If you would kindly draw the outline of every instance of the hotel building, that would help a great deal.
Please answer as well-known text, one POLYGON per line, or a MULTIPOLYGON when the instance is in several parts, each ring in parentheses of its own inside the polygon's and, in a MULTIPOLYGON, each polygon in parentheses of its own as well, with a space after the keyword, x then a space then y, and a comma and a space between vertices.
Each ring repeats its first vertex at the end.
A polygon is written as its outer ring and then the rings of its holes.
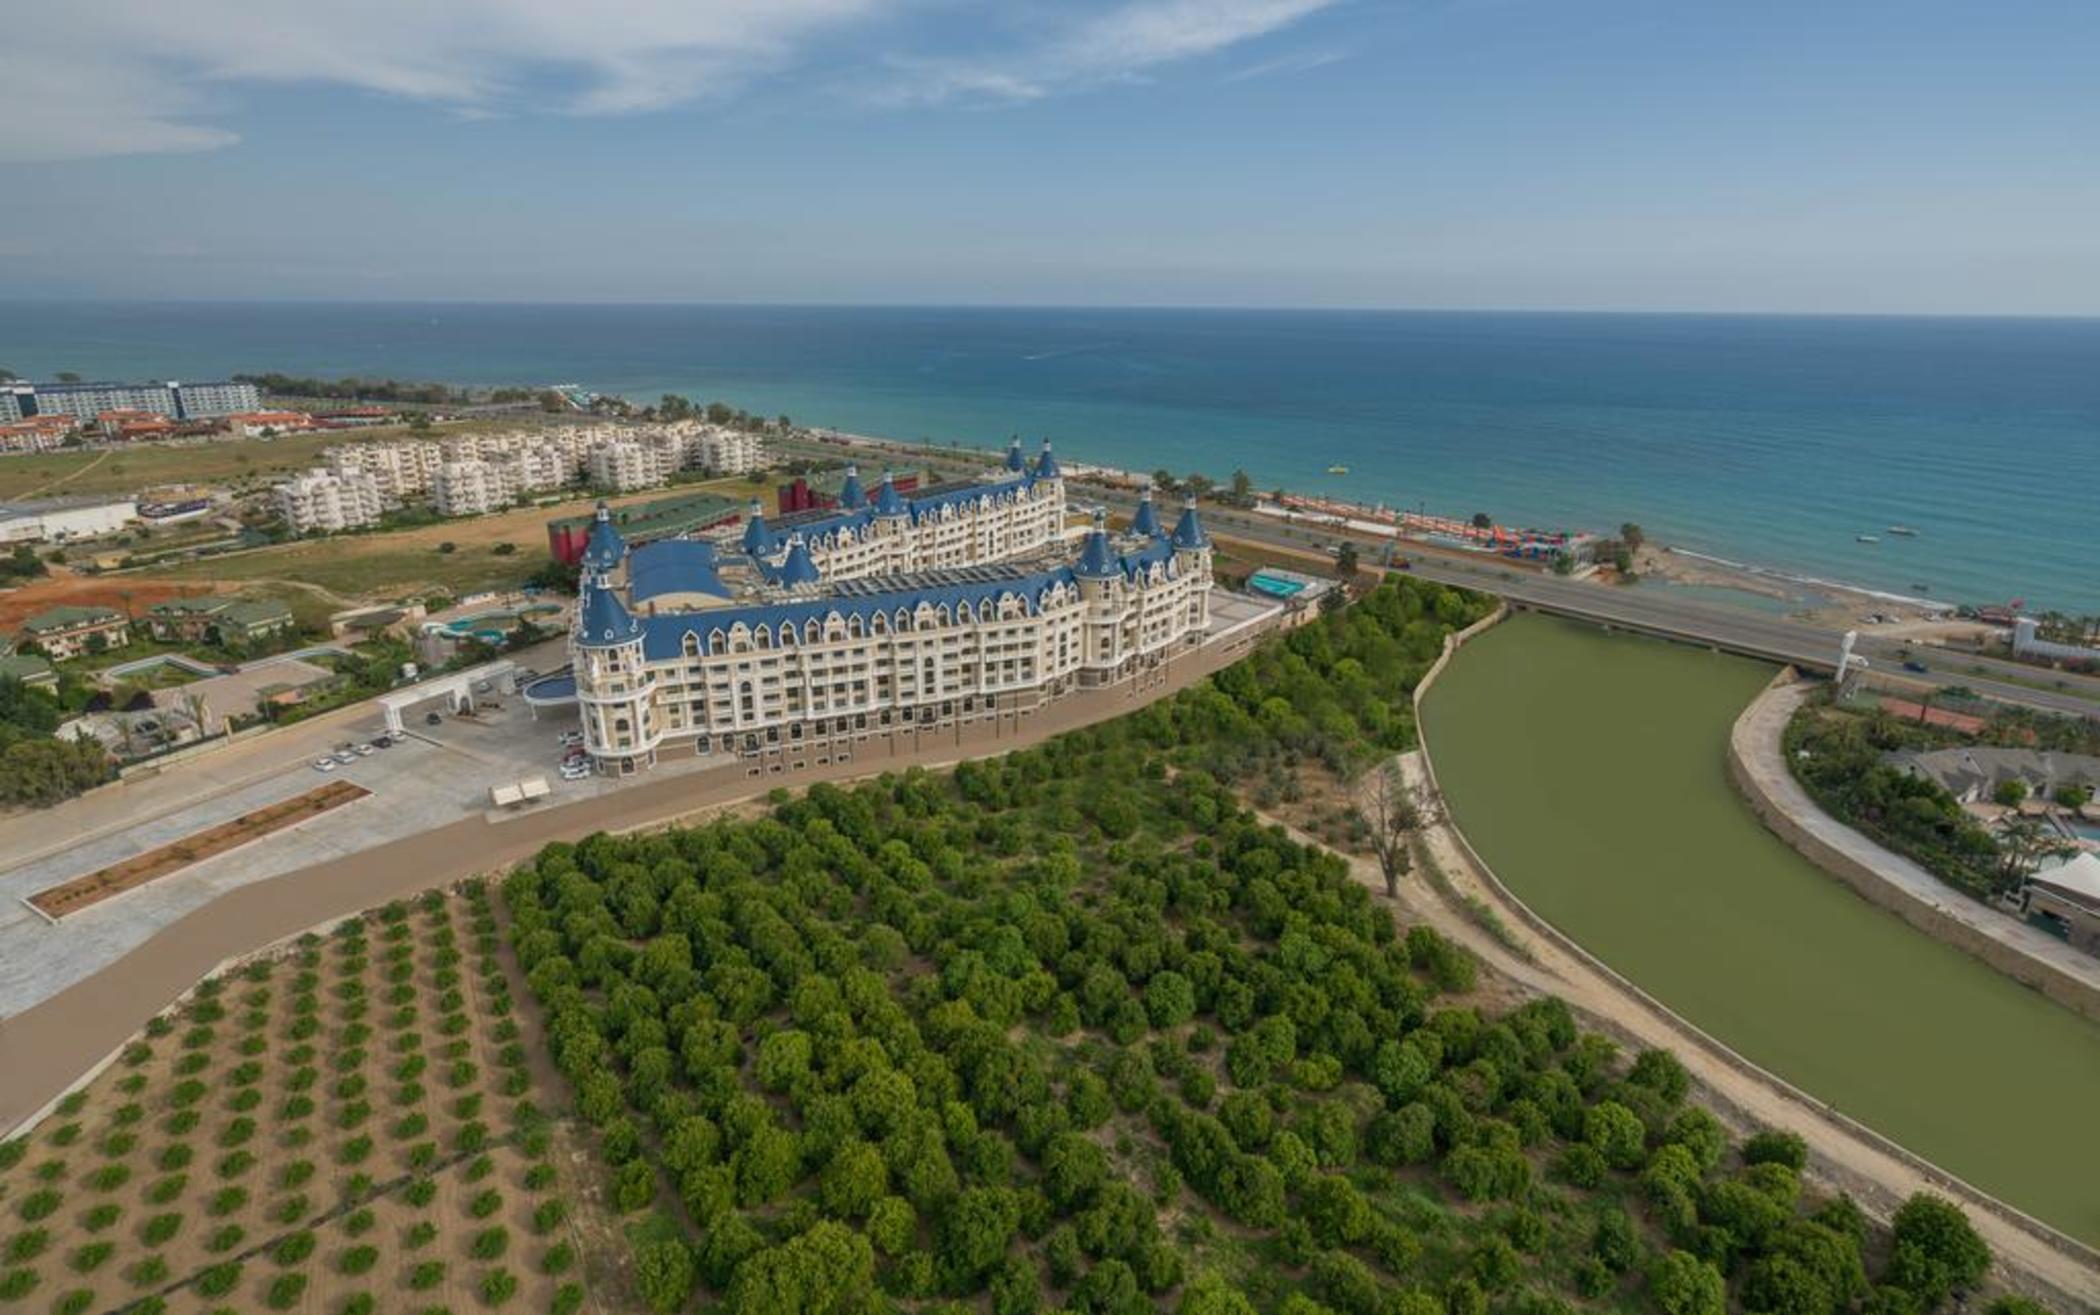
POLYGON ((601 771, 630 774, 668 754, 747 753, 1033 709, 1075 689, 1109 684, 1160 664, 1204 635, 1210 625, 1211 545, 1192 501, 1166 532, 1147 497, 1127 534, 1113 536, 1100 516, 1074 547, 1065 540, 1063 478, 1047 446, 1033 466, 1011 452, 1007 468, 972 482, 934 486, 904 498, 887 479, 862 505, 768 522, 756 513, 734 537, 720 541, 666 540, 630 549, 602 510, 583 559, 585 576, 570 642, 574 683, 587 751, 601 771))

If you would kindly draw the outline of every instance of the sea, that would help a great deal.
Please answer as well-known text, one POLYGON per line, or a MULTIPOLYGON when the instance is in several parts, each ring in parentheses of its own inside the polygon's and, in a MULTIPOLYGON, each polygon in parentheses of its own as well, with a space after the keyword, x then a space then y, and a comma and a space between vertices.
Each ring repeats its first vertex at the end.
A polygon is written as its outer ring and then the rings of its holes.
POLYGON ((477 385, 572 384, 645 402, 673 392, 808 424, 903 440, 986 446, 1051 437, 1067 459, 1224 479, 1244 469, 1257 485, 1543 528, 1612 532, 1633 521, 1653 540, 1796 580, 1847 583, 1906 597, 2100 613, 2100 319, 1856 317, 1753 315, 688 305, 0 302, 0 364, 25 377, 197 379, 241 372, 378 376, 477 385))

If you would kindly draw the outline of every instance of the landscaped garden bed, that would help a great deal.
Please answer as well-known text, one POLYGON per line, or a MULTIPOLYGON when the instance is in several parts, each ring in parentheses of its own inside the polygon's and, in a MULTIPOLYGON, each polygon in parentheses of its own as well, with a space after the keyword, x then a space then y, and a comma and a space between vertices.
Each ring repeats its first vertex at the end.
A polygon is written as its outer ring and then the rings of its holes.
POLYGON ((34 908, 53 919, 61 917, 267 835, 368 796, 371 791, 348 781, 336 780, 319 787, 38 892, 27 899, 34 908))

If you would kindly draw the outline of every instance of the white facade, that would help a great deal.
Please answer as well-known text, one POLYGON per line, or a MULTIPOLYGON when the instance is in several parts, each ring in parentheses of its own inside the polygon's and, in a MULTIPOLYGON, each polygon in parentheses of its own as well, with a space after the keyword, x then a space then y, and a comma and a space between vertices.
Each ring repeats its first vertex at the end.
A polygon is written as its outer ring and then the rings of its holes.
MULTIPOLYGON (((1036 535, 1032 501, 1002 524, 1030 526, 1026 533, 952 533, 959 521, 929 515, 920 554, 987 552, 964 563, 916 567, 904 574, 818 576, 810 543, 794 537, 779 562, 695 543, 657 542, 630 552, 603 518, 584 557, 586 580, 570 639, 585 748, 603 771, 626 773, 649 767, 661 753, 760 753, 1030 709, 1075 689, 1111 683, 1159 664, 1179 648, 1201 641, 1210 624, 1211 546, 1191 505, 1170 535, 1156 528, 1112 539, 1099 519, 1074 559, 1062 550, 1063 486, 1046 457, 1047 478, 1019 481, 1053 502, 1050 533, 1036 535), (722 574, 742 570, 764 578, 759 588, 737 586, 722 574)), ((942 506, 972 507, 978 500, 951 488, 938 493, 942 506)), ((980 487, 1011 492, 1003 478, 980 487)))
POLYGON ((434 506, 440 515, 451 517, 478 515, 506 509, 516 501, 517 489, 508 465, 500 460, 467 458, 448 461, 439 467, 433 487, 434 506))
POLYGON ((27 504, 0 508, 0 543, 63 542, 100 537, 118 532, 138 519, 136 502, 130 498, 105 501, 62 504, 27 504))
POLYGON ((317 468, 279 484, 272 491, 278 510, 295 534, 330 533, 371 526, 379 522, 385 505, 375 478, 359 470, 351 470, 340 474, 317 468))
POLYGON ((260 391, 254 384, 235 382, 208 382, 191 384, 171 384, 170 388, 176 393, 177 414, 183 418, 205 418, 259 411, 261 407, 260 391))

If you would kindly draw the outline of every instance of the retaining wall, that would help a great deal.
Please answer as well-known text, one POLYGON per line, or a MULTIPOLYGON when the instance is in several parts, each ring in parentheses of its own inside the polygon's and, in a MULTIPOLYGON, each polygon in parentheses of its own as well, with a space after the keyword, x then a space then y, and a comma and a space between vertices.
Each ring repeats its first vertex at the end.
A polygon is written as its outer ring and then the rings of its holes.
MULTIPOLYGON (((2100 1252, 1954 1175, 1774 1073, 1750 1061, 1601 960, 1519 900, 1480 855, 1446 809, 1444 824, 1496 903, 1536 935, 1573 956, 1715 1058, 1746 1077, 1767 1087, 1804 1111, 1897 1162, 1963 1206, 1990 1215, 2088 1269, 2100 1269, 2100 1252)), ((1506 604, 1488 618, 1446 638, 1444 651, 1416 686, 1413 697, 1421 764, 1431 791, 1440 797, 1429 739, 1420 716, 1423 697, 1461 647, 1510 614, 1506 604)), ((1729 753, 1731 774, 1736 769, 1733 734, 1729 753)), ((1791 667, 1780 674, 1790 679, 1791 667)))
MULTIPOLYGON (((1820 808, 1785 775, 1783 784, 1770 779, 1772 773, 1786 774, 1784 761, 1765 762, 1753 722, 1767 700, 1781 696, 1796 679, 1787 669, 1741 714, 1731 732, 1727 760, 1728 775, 1738 792, 1764 825, 1798 852, 1866 900, 1894 914, 1919 931, 1950 944, 2088 1019, 2100 1022, 2100 983, 2021 949, 2010 937, 2020 924, 1936 882, 1930 894, 1906 885, 1817 833, 1815 826, 1844 827, 1820 808), (2003 928, 1990 925, 1995 920, 2007 923, 2003 928)), ((1889 864, 1910 862, 1853 832, 1846 839, 1878 853, 1889 864)), ((2074 954, 2078 952, 2051 939, 2044 948, 2074 954)))

